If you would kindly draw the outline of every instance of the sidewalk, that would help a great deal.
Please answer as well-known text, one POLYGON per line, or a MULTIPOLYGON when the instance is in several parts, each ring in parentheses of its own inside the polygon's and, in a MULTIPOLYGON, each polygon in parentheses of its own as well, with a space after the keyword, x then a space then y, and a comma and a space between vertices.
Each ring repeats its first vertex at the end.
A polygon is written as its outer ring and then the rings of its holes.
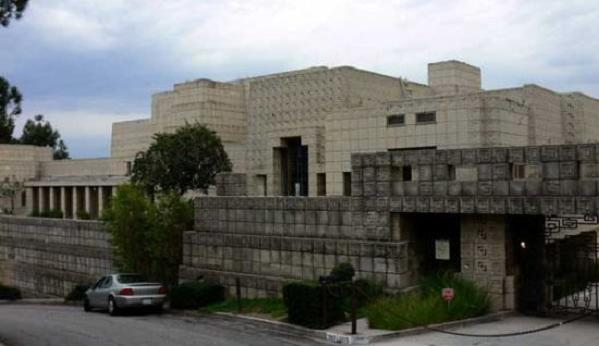
MULTIPOLYGON (((599 334, 599 319, 592 317, 577 321, 548 330, 531 334, 509 337, 468 337, 456 336, 435 332, 429 332, 419 335, 405 336, 377 343, 375 345, 386 346, 428 346, 432 345, 455 346, 511 346, 515 345, 536 346, 559 346, 563 345, 574 346, 598 346, 599 334)), ((556 322, 564 321, 565 319, 555 319, 520 316, 510 316, 498 321, 479 324, 461 328, 451 329, 451 331, 478 334, 495 334, 516 332, 530 330, 546 326, 556 322)))

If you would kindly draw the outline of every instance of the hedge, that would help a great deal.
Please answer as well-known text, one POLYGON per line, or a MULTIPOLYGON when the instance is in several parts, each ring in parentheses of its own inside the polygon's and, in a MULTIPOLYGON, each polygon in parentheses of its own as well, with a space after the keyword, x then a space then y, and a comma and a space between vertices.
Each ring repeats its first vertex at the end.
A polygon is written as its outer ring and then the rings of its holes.
POLYGON ((18 288, 4 285, 0 283, 0 300, 13 300, 20 299, 22 298, 20 290, 18 288))
POLYGON ((330 294, 338 290, 338 286, 334 284, 326 286, 322 286, 312 282, 296 282, 286 284, 283 288, 283 292, 284 302, 288 311, 288 322, 316 329, 325 329, 345 319, 342 304, 343 296, 330 294), (324 300, 326 300, 326 306, 323 311, 324 300))
POLYGON ((178 309, 194 309, 225 300, 224 299, 225 293, 224 287, 221 285, 202 282, 187 282, 172 287, 170 291, 170 300, 171 308, 178 309))

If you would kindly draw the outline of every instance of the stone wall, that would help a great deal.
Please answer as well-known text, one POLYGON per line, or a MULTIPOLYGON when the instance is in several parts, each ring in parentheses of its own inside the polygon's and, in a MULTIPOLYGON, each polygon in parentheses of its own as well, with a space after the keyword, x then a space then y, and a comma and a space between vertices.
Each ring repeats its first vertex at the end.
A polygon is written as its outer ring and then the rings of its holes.
POLYGON ((112 271, 112 252, 109 242, 109 236, 102 223, 90 221, 78 221, 12 217, 0 217, 0 282, 21 288, 23 292, 30 295, 57 296, 64 297, 76 284, 94 282, 100 276, 112 271))
POLYGON ((183 262, 180 273, 181 279, 193 279, 202 276, 221 283, 233 290, 236 277, 241 279, 244 295, 251 296, 279 295, 283 282, 291 280, 316 280, 321 275, 327 275, 336 264, 349 261, 356 269, 358 277, 373 279, 383 283, 390 289, 398 289, 412 284, 412 277, 408 260, 408 243, 402 240, 398 232, 391 232, 389 212, 378 212, 376 208, 364 208, 361 198, 325 197, 203 197, 196 199, 196 214, 195 231, 185 232, 183 262))

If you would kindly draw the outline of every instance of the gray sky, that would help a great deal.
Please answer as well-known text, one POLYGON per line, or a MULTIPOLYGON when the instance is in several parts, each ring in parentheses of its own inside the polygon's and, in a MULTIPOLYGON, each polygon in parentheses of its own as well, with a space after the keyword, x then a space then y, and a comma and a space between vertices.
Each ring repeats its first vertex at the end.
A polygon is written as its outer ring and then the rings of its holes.
POLYGON ((580 91, 599 98, 599 0, 505 0, 497 1, 475 0, 196 0, 31 0, 23 19, 0 31, 0 73, 21 89, 25 98, 20 123, 40 112, 60 130, 74 157, 109 156, 111 122, 150 117, 150 94, 171 88, 174 83, 202 77, 225 80, 317 65, 350 65, 420 82, 426 82, 426 63, 455 58, 479 66, 483 71, 483 88, 490 89, 534 83, 560 91, 580 91))

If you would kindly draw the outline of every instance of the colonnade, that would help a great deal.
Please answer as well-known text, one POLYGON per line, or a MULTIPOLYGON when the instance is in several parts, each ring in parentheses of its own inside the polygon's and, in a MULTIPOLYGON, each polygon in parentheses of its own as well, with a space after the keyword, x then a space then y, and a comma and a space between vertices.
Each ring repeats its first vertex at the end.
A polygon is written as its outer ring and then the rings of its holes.
POLYGON ((39 213, 55 211, 62 211, 63 218, 72 219, 80 219, 89 218, 96 219, 102 216, 103 211, 109 206, 112 197, 116 192, 116 186, 33 186, 27 188, 27 204, 31 212, 37 211, 39 213))

